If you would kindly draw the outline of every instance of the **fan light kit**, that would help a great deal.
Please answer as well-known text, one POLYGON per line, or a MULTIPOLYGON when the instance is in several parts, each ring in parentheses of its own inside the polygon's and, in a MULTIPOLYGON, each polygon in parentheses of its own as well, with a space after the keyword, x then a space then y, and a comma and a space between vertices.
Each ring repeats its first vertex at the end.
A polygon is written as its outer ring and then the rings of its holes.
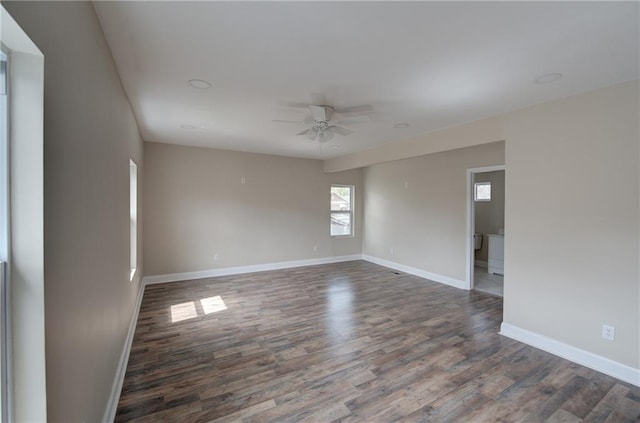
POLYGON ((273 120, 274 122, 293 123, 310 123, 311 127, 297 134, 298 136, 304 135, 311 140, 317 140, 321 143, 325 143, 334 138, 335 134, 343 136, 350 135, 354 131, 338 125, 347 125, 355 123, 364 123, 369 121, 368 116, 347 116, 334 122, 331 120, 335 113, 353 113, 352 110, 358 112, 364 110, 368 111, 371 110, 371 106, 361 106, 345 109, 344 112, 337 112, 332 106, 324 105, 306 105, 310 112, 310 118, 300 121, 273 120))
POLYGON ((316 137, 321 144, 333 139, 335 132, 343 136, 349 135, 353 131, 336 125, 331 125, 328 123, 331 119, 334 111, 334 107, 323 105, 324 106, 310 105, 309 108, 314 121, 312 127, 297 134, 298 135, 305 135, 311 140, 316 140, 316 137))

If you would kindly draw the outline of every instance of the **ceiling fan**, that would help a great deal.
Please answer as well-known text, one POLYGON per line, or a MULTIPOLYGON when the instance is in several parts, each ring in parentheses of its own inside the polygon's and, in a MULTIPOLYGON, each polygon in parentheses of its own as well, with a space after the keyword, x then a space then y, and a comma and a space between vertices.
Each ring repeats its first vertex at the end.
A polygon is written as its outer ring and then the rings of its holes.
MULTIPOLYGON (((369 121, 368 116, 364 116, 344 117, 336 121, 332 121, 332 117, 336 115, 336 110, 332 106, 324 105, 304 105, 310 110, 310 116, 306 119, 301 121, 273 120, 274 122, 295 123, 303 123, 310 124, 312 126, 296 135, 304 135, 311 140, 317 140, 321 143, 327 142, 333 138, 335 134, 346 136, 354 132, 353 131, 339 125, 347 125, 355 123, 364 123, 369 121)), ((365 111, 361 106, 357 112, 365 111)), ((366 111, 372 109, 368 105, 366 111)))

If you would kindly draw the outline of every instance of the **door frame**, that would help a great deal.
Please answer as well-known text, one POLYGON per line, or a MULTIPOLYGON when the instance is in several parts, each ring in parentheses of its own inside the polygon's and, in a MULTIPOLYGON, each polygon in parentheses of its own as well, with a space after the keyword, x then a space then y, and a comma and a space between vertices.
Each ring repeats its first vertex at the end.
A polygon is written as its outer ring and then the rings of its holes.
POLYGON ((506 165, 492 165, 494 166, 489 166, 473 168, 467 168, 466 173, 467 196, 466 205, 466 222, 467 220, 466 231, 467 238, 466 247, 466 289, 473 290, 474 286, 474 249, 473 236, 475 232, 475 203, 473 199, 473 194, 475 179, 475 174, 502 170, 505 171, 505 186, 506 184, 506 165))

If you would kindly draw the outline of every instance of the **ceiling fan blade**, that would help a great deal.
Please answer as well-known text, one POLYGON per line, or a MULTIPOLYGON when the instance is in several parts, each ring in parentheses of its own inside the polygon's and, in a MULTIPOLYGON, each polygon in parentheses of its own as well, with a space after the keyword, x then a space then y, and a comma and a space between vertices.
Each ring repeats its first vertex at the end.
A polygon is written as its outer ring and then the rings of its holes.
POLYGON ((354 132, 353 131, 349 129, 334 125, 327 128, 333 132, 337 133, 340 135, 345 136, 349 135, 354 132))
POLYGON ((336 124, 341 125, 347 125, 356 124, 367 123, 371 121, 370 117, 365 115, 364 116, 360 116, 348 117, 341 119, 335 122, 336 124))
POLYGON ((315 140, 318 134, 318 130, 314 128, 311 128, 300 134, 304 134, 311 140, 315 140))
POLYGON ((311 129, 307 129, 301 132, 296 134, 298 136, 307 134, 310 130, 311 129))
POLYGON ((347 114, 358 114, 371 112, 375 109, 370 105, 360 105, 358 106, 354 106, 336 109, 336 113, 347 114))
POLYGON ((298 123, 296 124, 306 123, 303 121, 299 121, 287 120, 283 120, 275 119, 271 121, 273 122, 284 123, 298 123))

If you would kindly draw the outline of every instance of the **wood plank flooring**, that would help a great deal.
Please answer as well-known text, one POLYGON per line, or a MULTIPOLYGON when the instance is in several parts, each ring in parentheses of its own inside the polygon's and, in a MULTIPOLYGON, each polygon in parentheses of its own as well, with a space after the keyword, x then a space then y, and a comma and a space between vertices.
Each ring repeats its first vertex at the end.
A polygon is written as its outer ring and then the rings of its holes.
POLYGON ((148 286, 145 292, 117 414, 116 422, 506 422, 640 422, 640 389, 499 335, 503 299, 478 292, 467 292, 365 262, 357 261, 335 264, 148 286))

